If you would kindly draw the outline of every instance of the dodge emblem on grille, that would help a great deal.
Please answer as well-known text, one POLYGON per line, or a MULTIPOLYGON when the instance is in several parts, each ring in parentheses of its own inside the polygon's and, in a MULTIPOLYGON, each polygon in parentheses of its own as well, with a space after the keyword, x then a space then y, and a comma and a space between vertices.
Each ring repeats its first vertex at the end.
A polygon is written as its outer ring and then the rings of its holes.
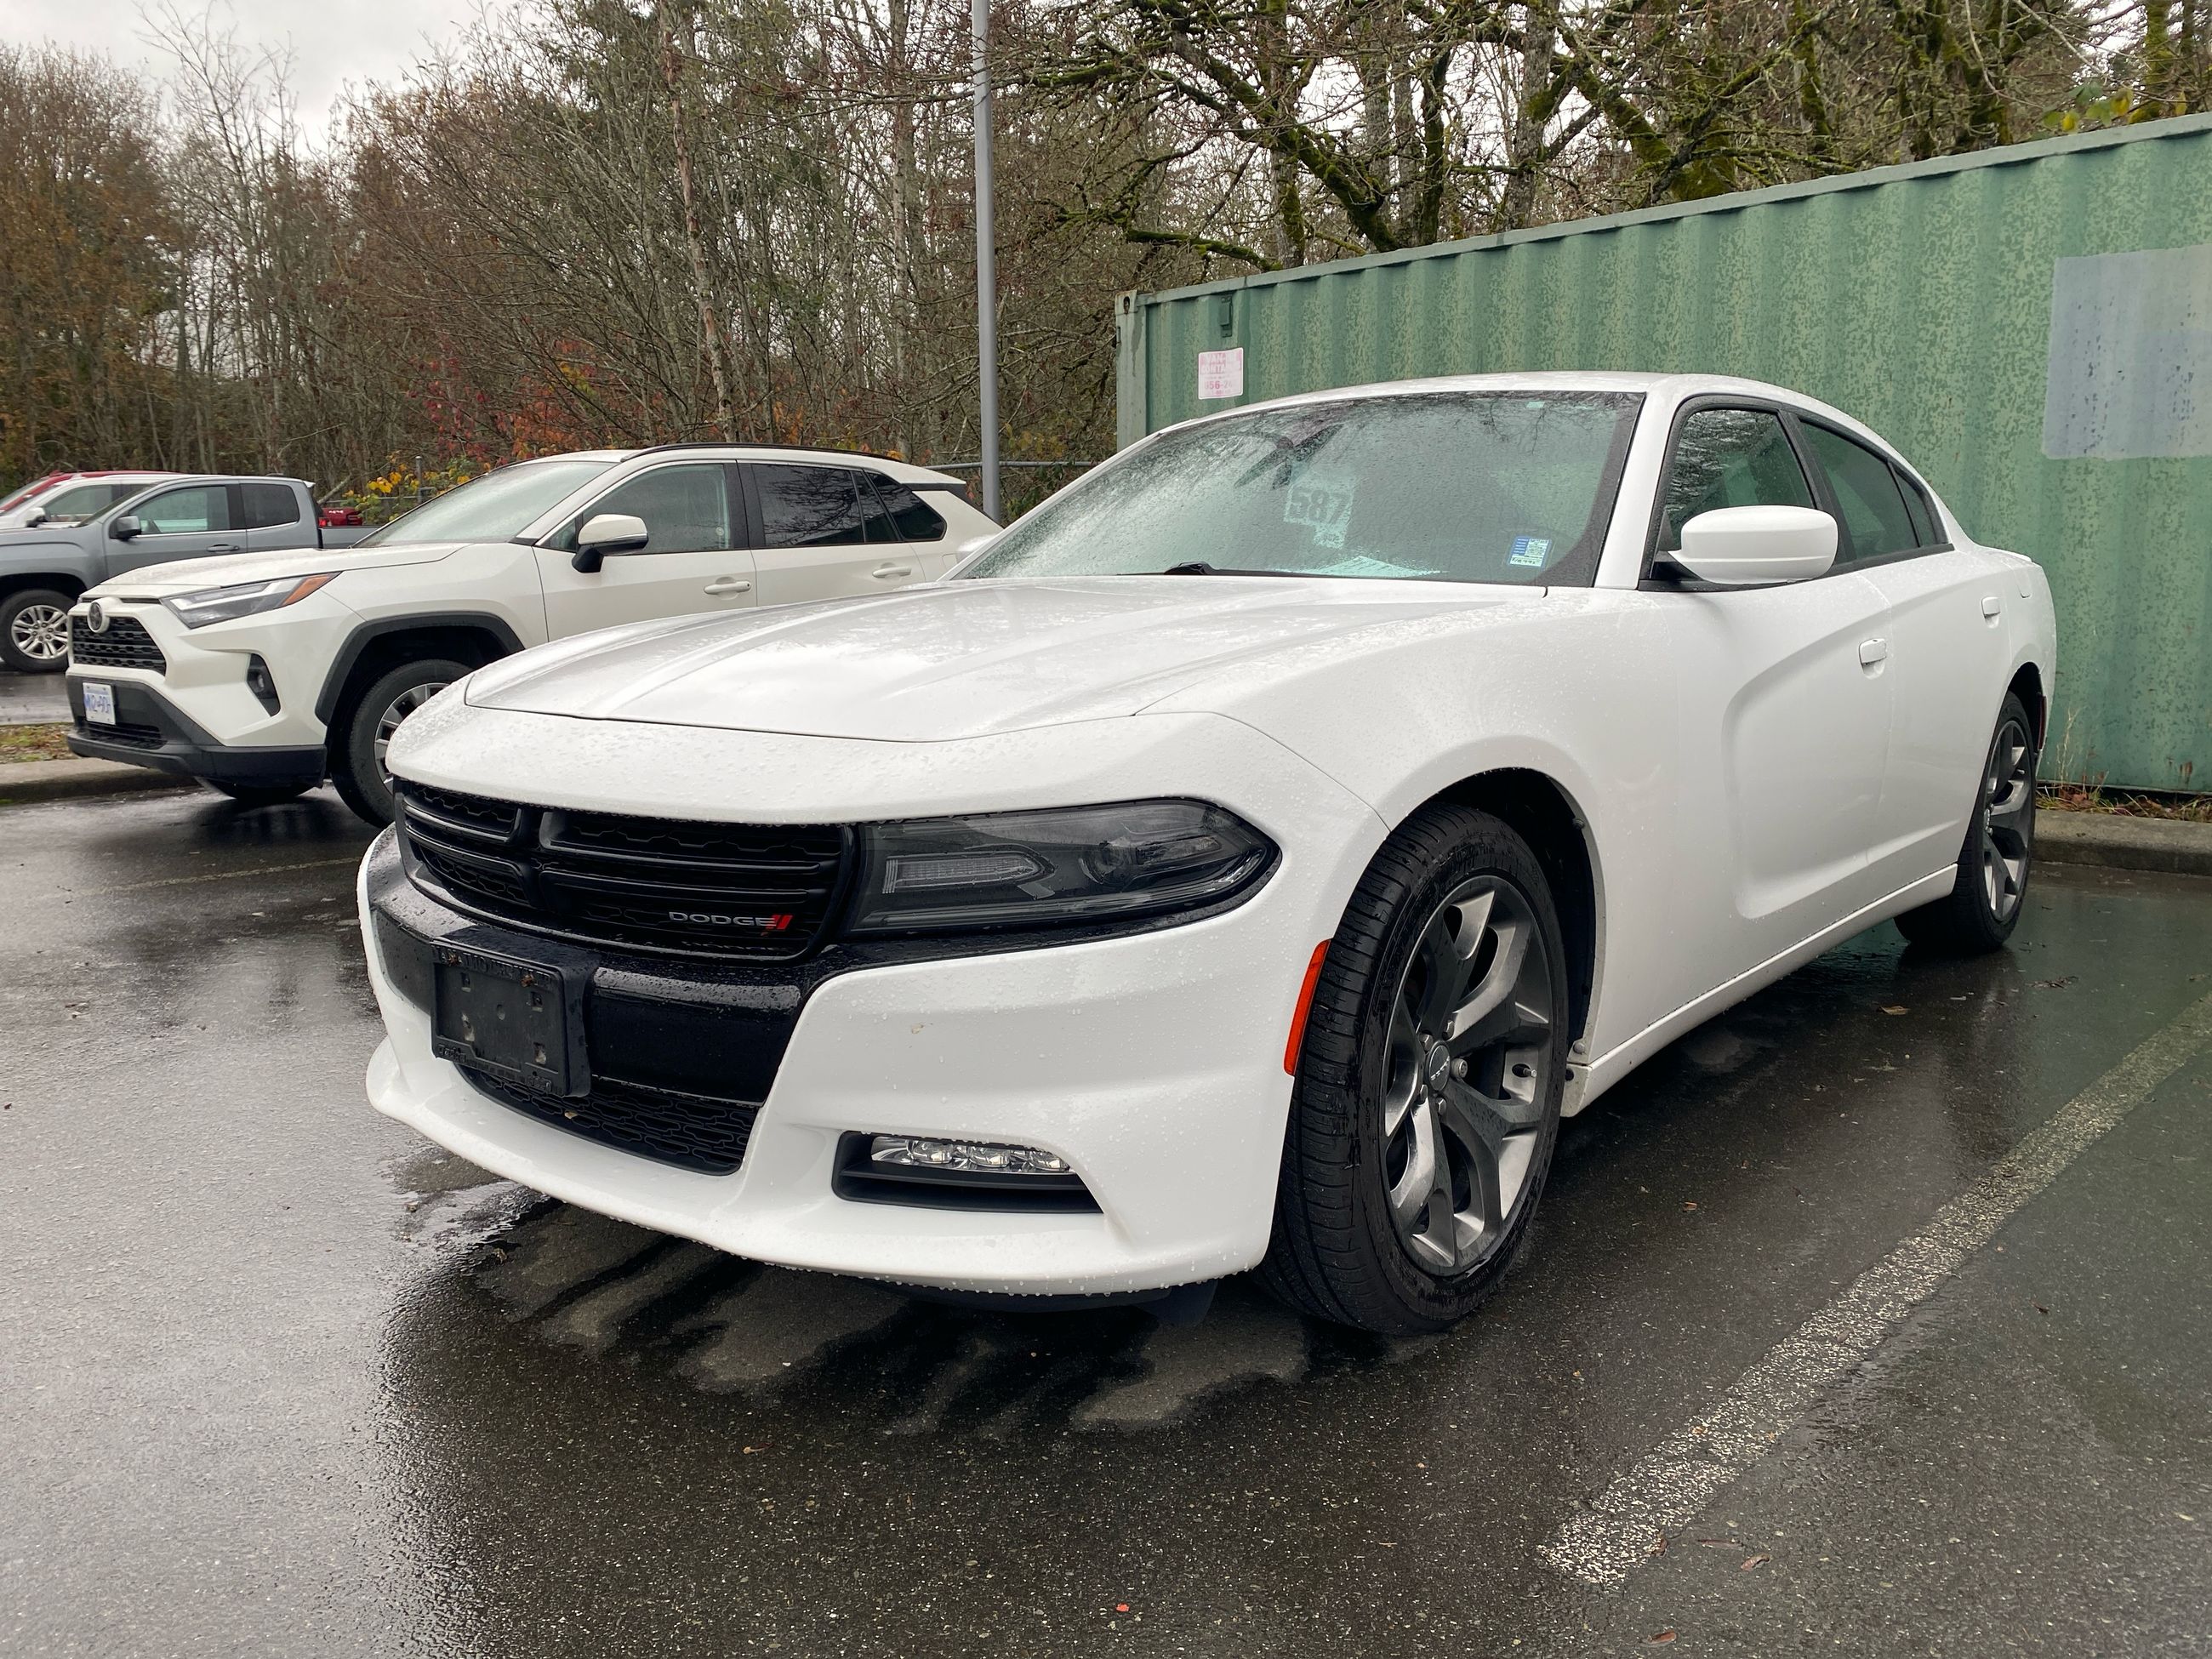
POLYGON ((104 633, 108 628, 109 617, 102 602, 95 599, 89 605, 87 619, 88 629, 94 634, 104 633))
POLYGON ((670 921, 691 926, 739 927, 756 928, 764 933, 780 933, 787 930, 794 918, 789 913, 764 915, 737 915, 671 910, 668 914, 670 921))

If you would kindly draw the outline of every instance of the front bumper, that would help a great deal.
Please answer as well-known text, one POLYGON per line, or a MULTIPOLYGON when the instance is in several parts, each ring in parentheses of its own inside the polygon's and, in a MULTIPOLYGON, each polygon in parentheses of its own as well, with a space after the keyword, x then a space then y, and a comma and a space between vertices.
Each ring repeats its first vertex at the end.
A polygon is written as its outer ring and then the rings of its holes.
MULTIPOLYGON (((359 892, 370 975, 389 1036, 370 1062, 371 1103, 483 1167, 556 1197, 760 1261, 941 1288, 1041 1296, 1139 1291, 1208 1279, 1255 1265, 1268 1242, 1290 1080, 1283 1066, 1285 1037, 1313 944, 1334 931, 1348 884, 1371 850, 1378 821, 1348 794, 1305 787, 1297 811, 1310 832, 1330 819, 1329 857, 1301 857, 1293 840, 1267 884, 1233 910, 1148 933, 999 952, 790 973, 796 1007, 783 1016, 781 1055, 763 1072, 743 1162, 732 1175, 702 1174, 611 1148, 500 1102, 434 1052, 422 971, 408 956, 426 933, 483 951, 544 961, 546 942, 435 906, 407 882, 390 831, 364 860, 359 892), (985 1140, 1036 1146, 1066 1158, 1098 1204, 1097 1211, 975 1211, 844 1199, 834 1188, 841 1140, 854 1133, 985 1140)), ((586 994, 613 999, 638 993, 639 964, 601 952, 586 994)), ((592 1067, 621 1070, 622 1056, 593 1054, 592 1067)))
POLYGON ((91 668, 70 671, 66 683, 74 725, 65 738, 72 752, 82 757, 127 763, 240 787, 277 787, 321 782, 328 761, 323 746, 230 745, 217 742, 149 682, 122 670, 91 668), (89 679, 112 686, 118 722, 112 727, 87 720, 82 684, 89 679))

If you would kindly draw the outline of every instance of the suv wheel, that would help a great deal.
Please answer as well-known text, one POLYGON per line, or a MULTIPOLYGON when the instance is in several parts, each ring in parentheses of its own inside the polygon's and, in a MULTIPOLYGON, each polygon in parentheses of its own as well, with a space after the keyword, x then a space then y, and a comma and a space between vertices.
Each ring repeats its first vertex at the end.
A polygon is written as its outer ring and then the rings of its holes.
POLYGON ((350 704, 332 767, 332 781, 346 804, 362 817, 380 826, 390 823, 393 814, 392 792, 386 759, 390 742, 403 721, 450 684, 472 672, 468 665, 450 659, 422 659, 398 665, 378 678, 350 704))
POLYGON ((58 672, 66 666, 69 653, 70 597, 58 590, 34 589, 20 590, 0 599, 0 662, 15 672, 28 673, 58 672))
POLYGON ((1281 1298, 1316 1316, 1392 1335, 1443 1330, 1471 1311, 1496 1288, 1525 1237, 1546 1180, 1558 1130, 1570 1040, 1565 945, 1553 902, 1534 854, 1520 836, 1498 817, 1462 806, 1426 808, 1390 836, 1361 881, 1326 957, 1306 1027, 1285 1146, 1274 1230, 1262 1276, 1281 1298))

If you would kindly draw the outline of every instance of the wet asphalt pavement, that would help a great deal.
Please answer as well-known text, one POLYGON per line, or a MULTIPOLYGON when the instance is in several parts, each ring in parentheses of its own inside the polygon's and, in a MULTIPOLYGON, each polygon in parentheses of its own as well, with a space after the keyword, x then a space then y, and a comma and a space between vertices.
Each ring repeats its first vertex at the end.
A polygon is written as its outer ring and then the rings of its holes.
POLYGON ((2212 1030, 2212 882, 2042 870, 2012 951, 1966 964, 1917 959, 1885 926, 1682 1041, 1567 1127, 1533 1248, 1504 1295, 1447 1339, 1391 1345, 1299 1322, 1234 1282, 1201 1326, 1169 1329, 1139 1312, 1021 1317, 947 1310, 874 1286, 766 1270, 544 1200, 446 1157, 365 1106, 360 1078, 377 1034, 349 896, 364 832, 327 793, 258 812, 183 793, 0 810, 0 1653, 1069 1655, 1791 1653, 2160 1655, 2212 1652, 2212 1049, 2175 1030, 2212 1030), (1624 1583, 1595 1587, 1549 1563, 1546 1542, 2021 1143, 2146 1042, 2180 1055, 1806 1408, 1689 1520, 1656 1528, 1624 1583))

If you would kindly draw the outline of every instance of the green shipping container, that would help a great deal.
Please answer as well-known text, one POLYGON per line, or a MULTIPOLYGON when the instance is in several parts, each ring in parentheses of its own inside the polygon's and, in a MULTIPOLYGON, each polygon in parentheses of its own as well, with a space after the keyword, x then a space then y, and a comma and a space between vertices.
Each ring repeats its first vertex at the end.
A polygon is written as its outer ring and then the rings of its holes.
POLYGON ((1649 210, 1121 299, 1119 306, 1119 442, 1232 404, 1340 386, 1444 374, 1574 368, 1729 373, 1795 387, 1850 412, 1895 442, 1930 478, 1977 539, 2031 555, 2047 568, 2059 611, 2061 657, 2045 775, 2164 790, 2212 791, 2212 116, 2193 116, 1649 210), (1241 350, 1242 392, 1214 397, 1240 359, 1199 356, 1241 350))

